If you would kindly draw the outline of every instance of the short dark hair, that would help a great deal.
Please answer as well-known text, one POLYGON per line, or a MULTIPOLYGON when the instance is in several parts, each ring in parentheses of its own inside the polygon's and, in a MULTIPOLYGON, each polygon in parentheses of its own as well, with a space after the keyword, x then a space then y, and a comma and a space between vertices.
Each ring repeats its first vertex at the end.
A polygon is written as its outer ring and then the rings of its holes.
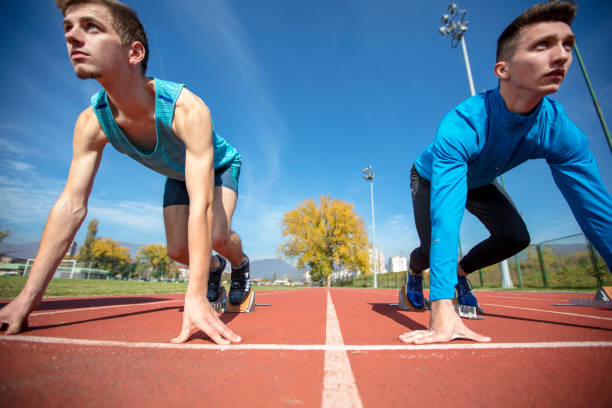
POLYGON ((511 59, 515 52, 521 29, 527 26, 542 22, 558 21, 571 25, 576 15, 577 7, 572 0, 562 1, 553 0, 534 5, 523 13, 507 26, 498 39, 497 44, 496 61, 511 59))
POLYGON ((90 3, 105 5, 109 10, 113 20, 112 24, 114 29, 119 35, 122 45, 126 46, 135 41, 141 42, 145 50, 145 55, 140 64, 144 75, 146 72, 149 54, 149 50, 147 36, 145 30, 136 13, 133 9, 117 0, 56 0, 56 5, 61 11, 64 17, 68 8, 74 5, 90 3))

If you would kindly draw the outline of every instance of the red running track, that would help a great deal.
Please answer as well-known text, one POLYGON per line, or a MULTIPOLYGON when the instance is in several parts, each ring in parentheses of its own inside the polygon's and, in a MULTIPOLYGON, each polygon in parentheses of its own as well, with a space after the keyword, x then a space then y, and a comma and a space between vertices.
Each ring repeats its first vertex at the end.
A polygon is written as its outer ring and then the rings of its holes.
POLYGON ((171 345, 168 340, 179 333, 183 295, 156 295, 92 298, 49 298, 29 317, 30 329, 17 336, 0 336, 0 407, 110 406, 172 406, 325 407, 348 406, 509 407, 612 407, 612 311, 578 306, 552 306, 572 298, 593 298, 593 294, 530 292, 476 291, 479 302, 487 313, 484 320, 466 321, 469 327, 494 339, 487 345, 458 340, 447 345, 409 346, 399 343, 398 335, 408 330, 426 328, 430 312, 408 312, 388 304, 397 302, 397 290, 308 288, 300 290, 256 293, 256 303, 270 303, 250 314, 223 314, 222 319, 245 340, 241 346, 218 347, 200 333, 195 333, 186 345, 171 345))

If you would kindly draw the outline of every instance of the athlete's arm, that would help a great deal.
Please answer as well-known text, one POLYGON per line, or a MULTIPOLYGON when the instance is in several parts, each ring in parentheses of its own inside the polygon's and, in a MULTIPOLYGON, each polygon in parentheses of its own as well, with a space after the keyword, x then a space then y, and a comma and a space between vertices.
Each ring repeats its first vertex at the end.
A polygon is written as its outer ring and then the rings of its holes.
POLYGON ((222 323, 217 314, 211 306, 206 297, 212 242, 212 212, 214 181, 214 153, 212 137, 212 122, 209 110, 199 98, 186 89, 183 89, 177 101, 173 122, 173 130, 183 141, 186 147, 185 170, 185 179, 190 202, 188 224, 188 243, 190 276, 186 295, 182 329, 178 337, 171 341, 179 343, 187 340, 192 329, 199 328, 218 344, 241 341, 241 339, 222 323))
POLYGON ((101 158, 106 139, 91 108, 87 108, 79 117, 75 126, 73 142, 73 156, 67 181, 64 190, 52 208, 43 232, 39 249, 25 286, 18 296, 8 305, 0 311, 0 322, 10 324, 6 334, 14 334, 19 332, 28 314, 40 304, 45 290, 57 267, 68 250, 81 224, 85 218, 87 210, 87 203, 93 183, 101 158))
POLYGON ((562 131, 551 146, 553 150, 547 160, 555 182, 564 196, 582 230, 601 255, 609 268, 612 272, 612 197, 603 184, 596 162, 588 147, 588 139, 567 117, 558 133, 562 131))
POLYGON ((432 224, 430 258, 431 282, 431 300, 444 299, 450 299, 454 297, 454 286, 456 282, 456 277, 459 231, 467 197, 467 164, 470 148, 465 141, 474 140, 475 131, 466 121, 463 117, 453 110, 444 117, 437 132, 432 151, 433 156, 430 203, 430 211, 432 224))

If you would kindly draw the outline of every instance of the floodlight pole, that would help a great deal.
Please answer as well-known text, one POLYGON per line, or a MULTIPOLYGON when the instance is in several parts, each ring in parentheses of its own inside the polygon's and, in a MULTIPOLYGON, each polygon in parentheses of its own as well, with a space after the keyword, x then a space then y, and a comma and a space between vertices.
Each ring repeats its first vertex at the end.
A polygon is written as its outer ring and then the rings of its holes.
MULTIPOLYGON (((459 42, 461 43, 471 96, 475 96, 475 89, 465 40, 463 35, 468 29, 469 23, 465 18, 468 11, 459 9, 457 4, 453 3, 448 6, 448 14, 444 14, 441 19, 444 25, 439 28, 439 34, 450 37, 452 41, 451 44, 455 49, 459 42)), ((512 288, 514 287, 511 279, 507 260, 502 260, 500 265, 502 276, 502 288, 512 288)), ((504 185, 503 175, 500 175, 502 183, 504 185)), ((461 245, 459 237, 459 247, 461 245)))
POLYGON ((596 111, 607 141, 611 152, 612 152, 612 139, 603 115, 596 97, 584 64, 580 53, 576 42, 573 47, 578 61, 582 72, 584 77, 596 111))
POLYGON ((475 89, 472 74, 466 45, 465 40, 463 35, 461 35, 461 42, 464 59, 467 73, 471 96, 475 96, 475 89))
POLYGON ((367 166, 361 171, 364 175, 364 179, 370 181, 371 203, 372 230, 373 256, 374 260, 373 265, 373 288, 377 288, 377 254, 375 242, 375 222, 374 211, 373 188, 373 180, 375 176, 371 166, 367 166))

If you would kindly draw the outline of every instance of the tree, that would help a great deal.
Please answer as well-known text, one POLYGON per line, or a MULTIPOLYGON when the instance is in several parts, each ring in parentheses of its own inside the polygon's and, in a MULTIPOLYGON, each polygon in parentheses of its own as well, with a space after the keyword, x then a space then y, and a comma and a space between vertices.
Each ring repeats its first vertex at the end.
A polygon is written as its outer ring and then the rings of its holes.
POLYGON ((0 230, 0 243, 7 237, 10 235, 10 230, 0 230))
POLYGON ((125 247, 121 247, 119 243, 109 238, 103 238, 94 240, 91 250, 93 257, 92 262, 94 266, 113 272, 117 272, 119 268, 123 267, 126 264, 130 263, 129 249, 125 247))
POLYGON ((330 286, 332 272, 336 269, 346 268, 355 271, 359 270, 364 272, 369 271, 368 240, 364 224, 361 218, 354 213, 352 204, 336 199, 331 200, 329 196, 321 196, 319 208, 313 199, 306 200, 299 204, 297 208, 284 214, 282 225, 282 234, 287 237, 287 241, 279 246, 279 251, 284 257, 297 259, 297 267, 301 270, 309 269, 313 281, 319 281, 325 279, 328 287, 330 286))
MULTIPOLYGON (((10 230, 0 230, 0 242, 1 244, 3 240, 10 235, 10 230)), ((4 255, 5 254, 0 252, 0 255, 4 255)))
POLYGON ((150 267, 153 272, 167 272, 171 260, 167 254, 167 250, 165 245, 155 244, 149 244, 151 245, 144 246, 139 250, 136 259, 140 262, 150 267))
POLYGON ((97 219, 93 219, 89 222, 86 237, 84 243, 81 247, 77 259, 80 262, 87 264, 94 262, 94 256, 92 250, 93 250, 93 246, 97 239, 98 226, 99 222, 97 219))

